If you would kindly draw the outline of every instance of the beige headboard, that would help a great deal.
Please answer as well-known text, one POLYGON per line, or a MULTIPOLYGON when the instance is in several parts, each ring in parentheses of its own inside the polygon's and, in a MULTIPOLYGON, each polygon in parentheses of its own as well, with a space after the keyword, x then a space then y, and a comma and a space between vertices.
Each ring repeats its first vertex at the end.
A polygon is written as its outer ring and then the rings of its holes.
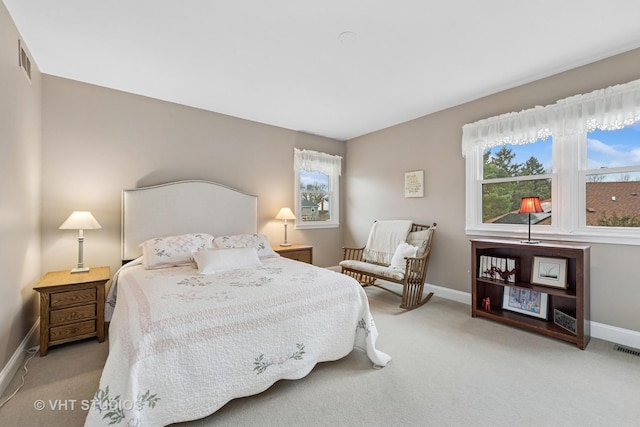
POLYGON ((216 183, 198 180, 188 180, 135 189, 122 190, 122 260, 132 260, 142 255, 139 244, 151 238, 198 232, 204 232, 217 236, 250 233, 257 233, 257 196, 249 195, 216 183))

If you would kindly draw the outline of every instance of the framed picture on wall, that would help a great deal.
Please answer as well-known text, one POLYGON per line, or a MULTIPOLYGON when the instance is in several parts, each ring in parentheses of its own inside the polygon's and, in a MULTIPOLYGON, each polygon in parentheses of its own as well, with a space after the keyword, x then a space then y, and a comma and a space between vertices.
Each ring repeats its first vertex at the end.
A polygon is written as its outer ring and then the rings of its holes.
POLYGON ((404 189, 406 198, 419 197, 424 197, 424 170, 414 171, 405 172, 405 184, 404 189))

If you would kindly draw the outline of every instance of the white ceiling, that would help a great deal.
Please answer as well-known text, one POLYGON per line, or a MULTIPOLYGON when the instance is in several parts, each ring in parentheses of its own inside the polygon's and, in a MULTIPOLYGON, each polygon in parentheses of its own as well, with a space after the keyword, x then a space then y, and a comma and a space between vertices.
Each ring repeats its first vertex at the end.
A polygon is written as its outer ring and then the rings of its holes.
POLYGON ((324 0, 320 1, 284 0, 3 0, 41 72, 304 132, 345 140, 387 127, 638 47, 640 47, 640 0, 543 0, 527 1, 501 0, 324 0))

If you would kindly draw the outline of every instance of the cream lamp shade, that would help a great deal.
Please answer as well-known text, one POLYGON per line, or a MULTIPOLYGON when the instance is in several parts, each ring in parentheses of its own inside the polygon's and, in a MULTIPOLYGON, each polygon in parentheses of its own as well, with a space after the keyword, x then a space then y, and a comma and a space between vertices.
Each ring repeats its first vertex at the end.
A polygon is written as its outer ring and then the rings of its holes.
POLYGON ((292 246, 287 240, 287 220, 295 220, 296 218, 294 214, 289 207, 282 207, 278 213, 275 218, 280 220, 284 220, 284 242, 279 246, 292 246))
POLYGON ((74 211, 63 223, 58 229, 70 229, 79 230, 78 241, 78 263, 77 268, 72 269, 70 273, 76 273, 87 272, 91 269, 84 267, 83 260, 83 243, 84 241, 83 230, 96 229, 102 228, 101 226, 89 211, 74 211))

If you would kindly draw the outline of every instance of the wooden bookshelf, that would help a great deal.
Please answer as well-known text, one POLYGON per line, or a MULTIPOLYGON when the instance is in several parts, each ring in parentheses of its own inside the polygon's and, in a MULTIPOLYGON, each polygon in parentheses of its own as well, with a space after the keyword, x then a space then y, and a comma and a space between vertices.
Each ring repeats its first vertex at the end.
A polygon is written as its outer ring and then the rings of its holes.
POLYGON ((578 245, 547 241, 536 244, 523 243, 515 240, 499 239, 471 239, 472 253, 472 316, 485 318, 573 343, 581 349, 586 347, 590 338, 590 299, 589 295, 590 247, 585 245, 578 245), (503 304, 506 286, 547 295, 546 314, 541 311, 536 315, 544 318, 506 309, 503 304), (566 259, 566 288, 554 287, 532 283, 533 257, 543 257, 555 259, 566 259), (480 268, 482 258, 491 257, 518 259, 515 281, 511 283, 498 277, 492 278, 482 277, 483 273, 480 268), (561 326, 554 321, 555 309, 575 320, 575 332, 561 326), (489 296, 490 305, 487 310, 483 302, 489 296))

